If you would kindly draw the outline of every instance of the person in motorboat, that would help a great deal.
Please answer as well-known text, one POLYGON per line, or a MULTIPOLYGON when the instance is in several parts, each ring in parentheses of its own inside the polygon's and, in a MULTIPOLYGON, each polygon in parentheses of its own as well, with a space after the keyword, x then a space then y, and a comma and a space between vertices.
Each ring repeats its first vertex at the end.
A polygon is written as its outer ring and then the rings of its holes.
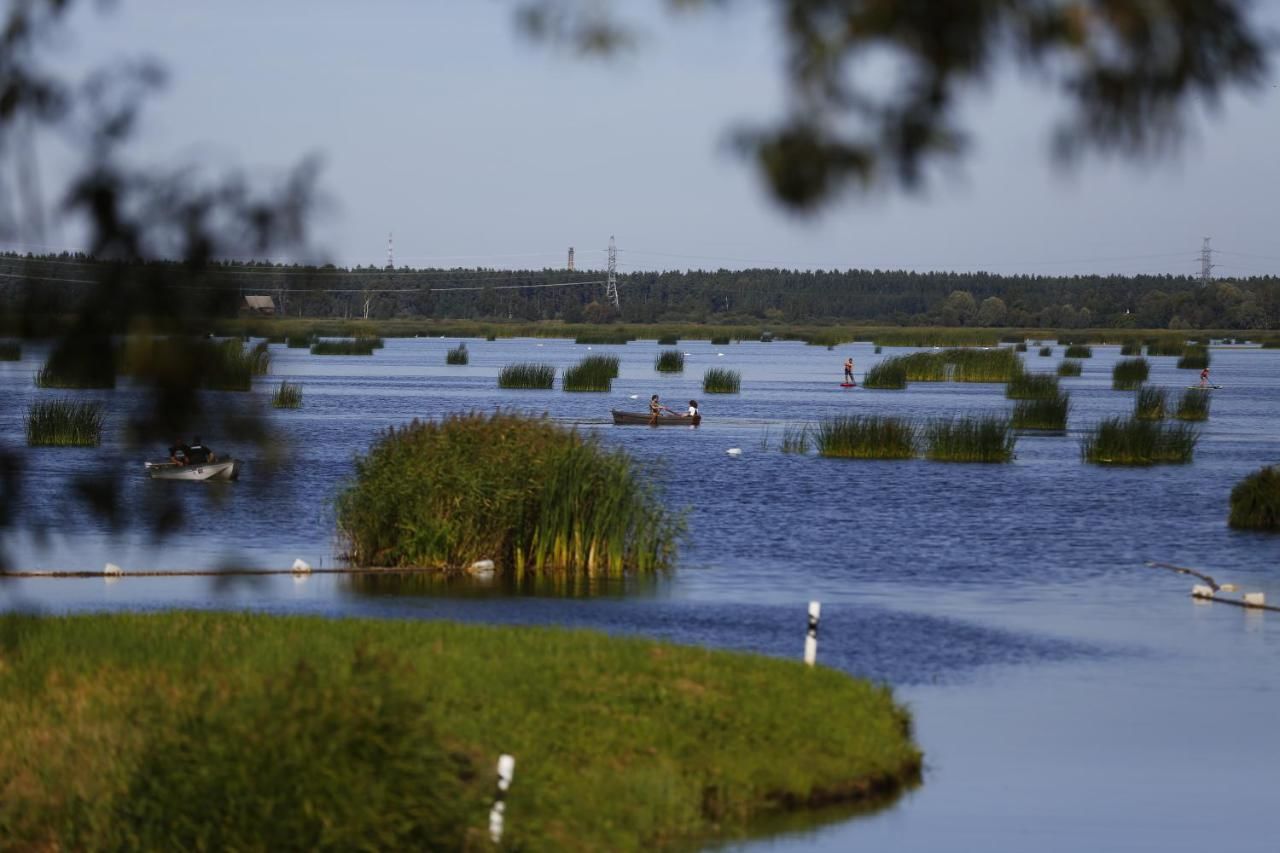
POLYGON ((701 418, 699 411, 697 400, 690 400, 688 410, 685 416, 691 420, 691 426, 695 427, 700 424, 701 418))
POLYGON ((190 447, 180 440, 176 440, 173 446, 169 447, 169 461, 174 464, 180 466, 184 466, 188 464, 190 447))
POLYGON ((195 436, 193 444, 187 449, 186 453, 189 464, 197 465, 210 464, 217 461, 216 454, 209 448, 202 444, 200 436, 195 436))

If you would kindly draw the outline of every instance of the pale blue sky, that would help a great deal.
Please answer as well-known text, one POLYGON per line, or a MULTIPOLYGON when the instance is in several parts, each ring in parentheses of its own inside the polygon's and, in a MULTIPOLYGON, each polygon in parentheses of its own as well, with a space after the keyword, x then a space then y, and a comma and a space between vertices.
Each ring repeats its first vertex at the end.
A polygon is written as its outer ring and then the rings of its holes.
MULTIPOLYGON (((327 0, 182 4, 123 0, 104 13, 93 3, 77 12, 77 29, 60 49, 70 65, 111 57, 149 55, 168 67, 170 82, 148 109, 137 148, 149 161, 242 164, 266 176, 312 152, 324 160, 322 185, 332 204, 318 218, 315 243, 338 263, 383 263, 387 233, 393 230, 398 264, 522 267, 563 266, 566 247, 576 246, 579 266, 602 265, 609 234, 616 234, 624 269, 773 265, 1053 272, 1196 272, 1201 237, 1212 235, 1221 274, 1280 273, 1280 246, 1276 246, 1280 89, 1268 86, 1251 99, 1231 98, 1218 115, 1200 123, 1176 159, 1139 167, 1091 159, 1072 175, 1058 173, 1047 154, 1051 126, 1064 107, 1011 76, 970 98, 963 117, 974 138, 970 156, 922 195, 841 201, 816 218, 797 219, 771 203, 748 163, 726 150, 725 139, 735 125, 777 117, 782 103, 776 39, 759 3, 738 3, 738 11, 654 19, 638 52, 611 62, 581 60, 527 41, 514 28, 511 3, 489 0, 350 4, 327 0)), ((58 186, 59 157, 52 149, 43 158, 46 190, 58 186)), ((47 239, 73 246, 74 234, 64 226, 47 239)))

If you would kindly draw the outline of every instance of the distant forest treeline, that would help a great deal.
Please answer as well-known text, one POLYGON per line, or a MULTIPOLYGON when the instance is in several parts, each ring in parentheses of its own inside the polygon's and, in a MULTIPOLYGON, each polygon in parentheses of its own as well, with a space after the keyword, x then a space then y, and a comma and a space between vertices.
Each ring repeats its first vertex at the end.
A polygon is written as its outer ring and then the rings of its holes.
POLYGON ((309 267, 255 263, 218 263, 193 272, 178 263, 161 262, 123 269, 79 255, 32 256, 0 253, 0 305, 30 313, 62 314, 74 312, 91 284, 108 271, 124 282, 164 279, 178 293, 212 303, 219 314, 235 315, 247 294, 270 295, 282 315, 321 318, 412 318, 584 322, 822 323, 827 321, 884 325, 1074 328, 1280 329, 1280 278, 1217 279, 1205 286, 1195 277, 1166 275, 1045 276, 865 270, 817 271, 770 269, 619 273, 620 314, 604 303, 603 271, 455 269, 401 269, 309 267))

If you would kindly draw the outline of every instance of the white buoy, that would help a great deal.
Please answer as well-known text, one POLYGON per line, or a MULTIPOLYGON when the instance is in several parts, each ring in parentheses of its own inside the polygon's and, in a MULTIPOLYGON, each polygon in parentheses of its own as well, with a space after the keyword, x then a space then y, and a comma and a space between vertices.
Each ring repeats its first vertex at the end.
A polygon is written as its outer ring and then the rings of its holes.
POLYGON ((504 828, 505 804, 505 796, 512 782, 515 761, 513 756, 504 754, 499 757, 497 768, 498 778, 494 802, 490 814, 489 826, 491 838, 494 843, 500 843, 504 828))
POLYGON ((817 639, 820 614, 820 602, 810 601, 808 608, 807 630, 804 649, 804 661, 806 665, 814 666, 816 662, 817 639))
POLYGON ((726 451, 730 457, 737 458, 741 456, 742 452, 741 448, 731 448, 726 451))
POLYGON ((640 395, 636 394, 631 394, 633 395, 629 395, 629 399, 638 399, 640 395))
POLYGON ((1192 597, 1197 598, 1210 599, 1214 598, 1214 592, 1213 588, 1207 585, 1201 585, 1199 584, 1194 586, 1191 593, 1192 597))
POLYGON ((484 559, 473 562, 467 569, 468 574, 481 580, 491 580, 495 573, 495 564, 493 560, 489 559, 484 559))
POLYGON ((1252 592, 1250 593, 1245 593, 1243 598, 1245 606, 1258 607, 1264 607, 1266 603, 1265 593, 1261 592, 1252 592))
POLYGON ((110 563, 106 563, 103 570, 103 576, 122 576, 124 573, 122 568, 117 565, 110 563))
POLYGON ((723 357, 724 355, 725 354, 721 352, 716 354, 719 357, 723 357))
POLYGON ((1238 592, 1238 586, 1233 583, 1225 583, 1220 585, 1220 590, 1226 592, 1238 592))
POLYGON ((295 575, 308 574, 312 571, 312 567, 301 558, 295 560, 292 565, 291 570, 295 575))

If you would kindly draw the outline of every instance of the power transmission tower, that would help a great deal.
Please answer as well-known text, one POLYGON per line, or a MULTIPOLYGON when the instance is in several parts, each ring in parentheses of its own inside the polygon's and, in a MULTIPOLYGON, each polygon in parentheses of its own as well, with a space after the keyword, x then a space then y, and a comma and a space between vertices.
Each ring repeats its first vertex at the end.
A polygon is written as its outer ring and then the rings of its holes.
POLYGON ((568 250, 567 267, 568 271, 574 271, 575 266, 574 251, 574 247, 570 246, 568 250))
POLYGON ((393 234, 389 231, 387 245, 387 258, 386 269, 390 270, 394 270, 393 234))
POLYGON ((1201 266, 1201 285, 1207 287, 1211 279, 1211 270, 1215 266, 1212 262, 1212 250, 1210 246, 1211 237, 1204 237, 1200 256, 1201 266))
POLYGON ((606 287, 606 300, 616 309, 620 309, 620 303, 616 280, 617 252, 615 241, 611 235, 608 252, 608 267, 606 287))

